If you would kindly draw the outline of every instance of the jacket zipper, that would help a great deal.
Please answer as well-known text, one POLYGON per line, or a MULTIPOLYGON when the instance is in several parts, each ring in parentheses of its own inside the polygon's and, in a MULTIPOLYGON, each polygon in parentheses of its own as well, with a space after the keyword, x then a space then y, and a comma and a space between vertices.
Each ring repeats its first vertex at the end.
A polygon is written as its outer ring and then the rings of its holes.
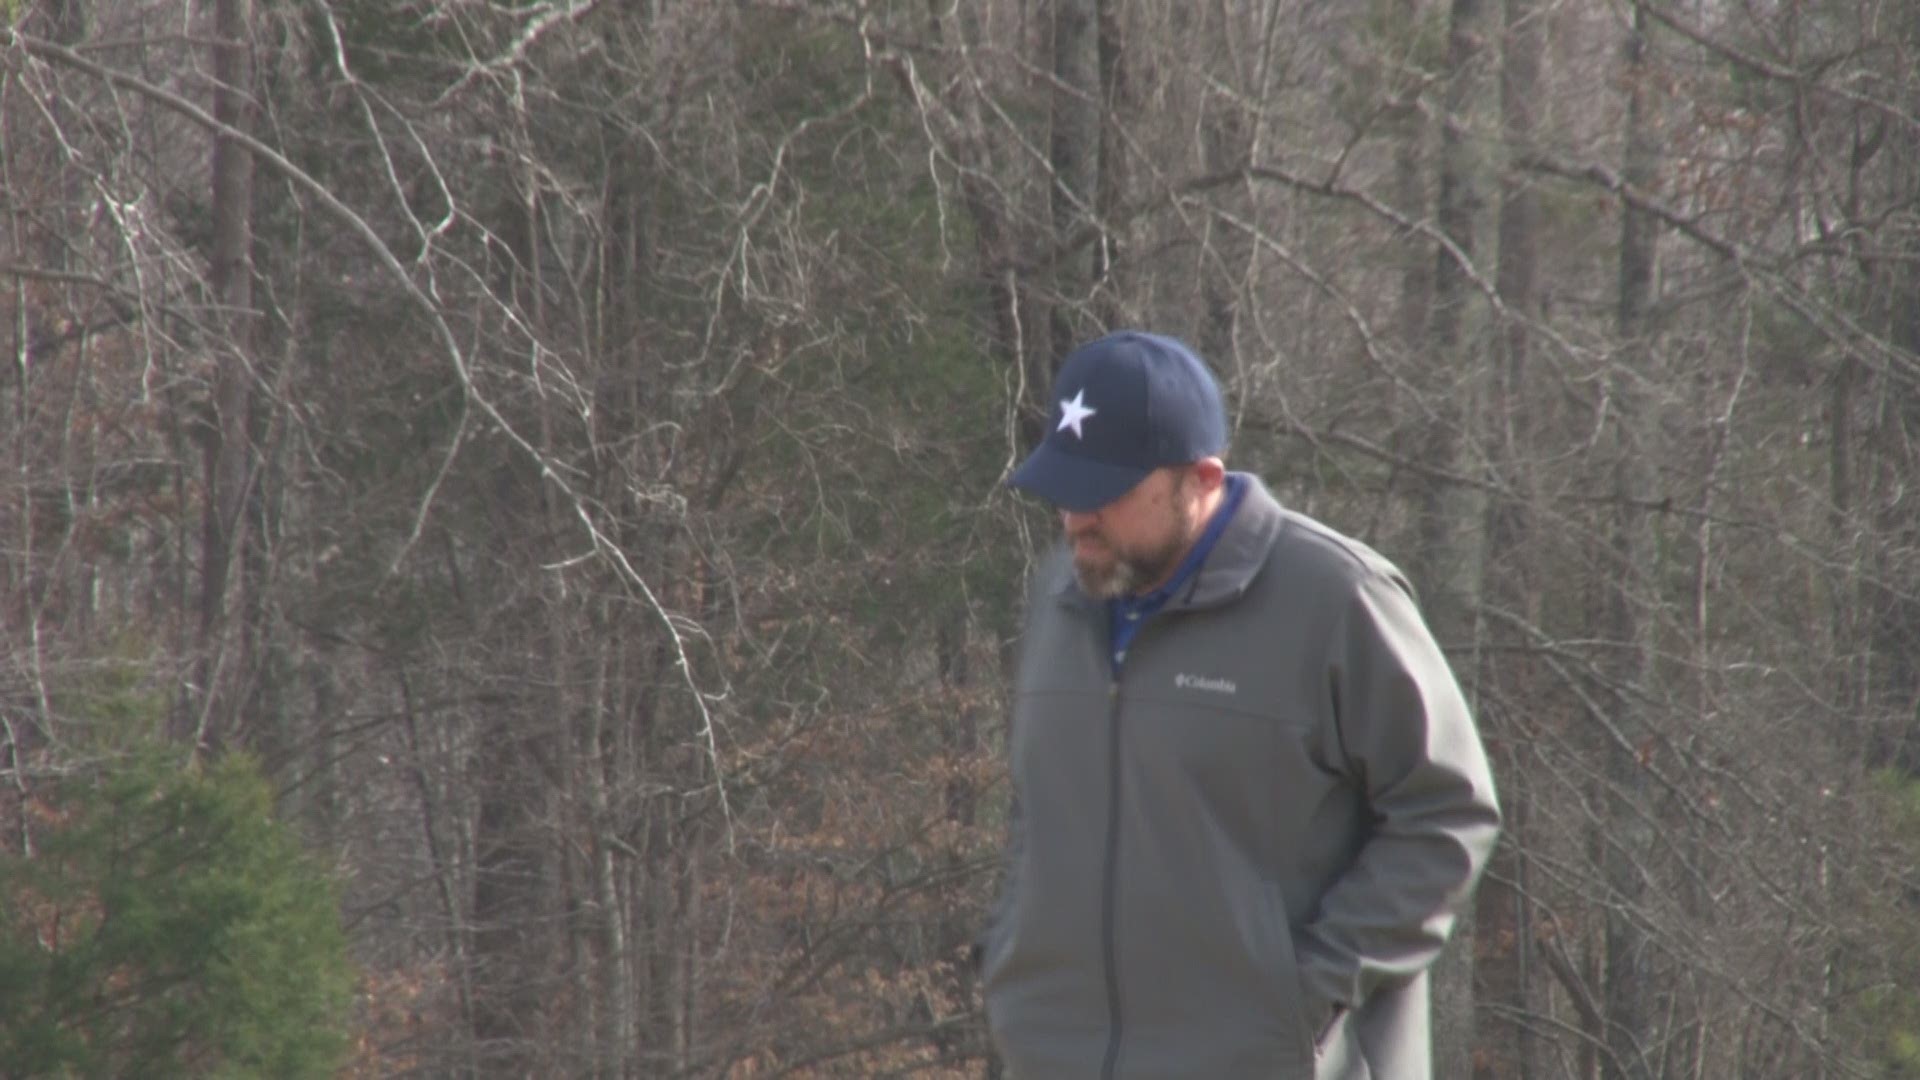
POLYGON ((1116 671, 1109 690, 1109 793, 1107 831, 1102 890, 1102 942, 1109 1021, 1109 1037, 1101 1073, 1103 1080, 1115 1078, 1121 1042, 1121 1007, 1119 974, 1117 968, 1116 911, 1120 816, 1120 708, 1118 675, 1116 671))

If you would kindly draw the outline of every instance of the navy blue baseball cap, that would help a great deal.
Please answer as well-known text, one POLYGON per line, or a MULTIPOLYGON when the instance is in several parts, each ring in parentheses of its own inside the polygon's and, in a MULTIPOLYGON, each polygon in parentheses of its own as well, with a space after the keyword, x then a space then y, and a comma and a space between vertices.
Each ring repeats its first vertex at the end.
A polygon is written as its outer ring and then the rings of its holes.
POLYGON ((1121 331, 1079 346, 1066 357, 1054 385, 1049 430, 1043 442, 1013 473, 1007 482, 1067 511, 1094 511, 1122 497, 1156 468, 1187 464, 1223 452, 1227 442, 1226 417, 1219 386, 1206 366, 1188 347, 1173 338, 1135 331, 1121 331))

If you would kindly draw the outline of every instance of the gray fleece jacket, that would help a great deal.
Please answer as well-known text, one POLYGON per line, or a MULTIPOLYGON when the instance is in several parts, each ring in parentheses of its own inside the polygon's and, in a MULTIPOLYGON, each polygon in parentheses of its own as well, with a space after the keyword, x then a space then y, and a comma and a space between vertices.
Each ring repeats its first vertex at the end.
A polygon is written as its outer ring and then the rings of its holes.
POLYGON ((1398 571, 1370 549, 1282 506, 1253 478, 1247 496, 1202 567, 1172 601, 1137 633, 1118 678, 1109 663, 1105 607, 1078 590, 1066 549, 1055 550, 1033 583, 1009 739, 1015 807, 1003 894, 981 942, 986 1000, 992 1035, 1013 1076, 1026 1080, 1081 1078, 1264 1078, 1268 1080, 1422 1080, 1431 1074, 1426 974, 1493 845, 1500 820, 1485 755, 1460 690, 1398 571))

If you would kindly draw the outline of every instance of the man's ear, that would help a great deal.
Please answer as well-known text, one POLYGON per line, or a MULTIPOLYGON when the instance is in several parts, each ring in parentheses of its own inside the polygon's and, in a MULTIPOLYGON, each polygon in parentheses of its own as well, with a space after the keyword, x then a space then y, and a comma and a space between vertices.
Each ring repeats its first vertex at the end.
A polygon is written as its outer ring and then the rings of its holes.
POLYGON ((1226 472, 1223 460, 1216 456, 1208 456, 1191 464, 1191 473, 1198 482, 1203 492, 1209 492, 1223 485, 1226 472))

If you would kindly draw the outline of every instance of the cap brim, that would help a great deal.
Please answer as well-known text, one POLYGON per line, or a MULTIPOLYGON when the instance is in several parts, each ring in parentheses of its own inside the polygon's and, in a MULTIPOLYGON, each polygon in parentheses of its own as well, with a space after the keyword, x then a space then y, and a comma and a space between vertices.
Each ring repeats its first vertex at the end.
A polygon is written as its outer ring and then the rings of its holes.
POLYGON ((1088 512, 1102 508, 1123 496, 1153 471, 1147 468, 1109 464, 1078 457, 1058 450, 1050 443, 1044 443, 1008 477, 1008 485, 1029 492, 1061 509, 1078 512, 1088 512))

